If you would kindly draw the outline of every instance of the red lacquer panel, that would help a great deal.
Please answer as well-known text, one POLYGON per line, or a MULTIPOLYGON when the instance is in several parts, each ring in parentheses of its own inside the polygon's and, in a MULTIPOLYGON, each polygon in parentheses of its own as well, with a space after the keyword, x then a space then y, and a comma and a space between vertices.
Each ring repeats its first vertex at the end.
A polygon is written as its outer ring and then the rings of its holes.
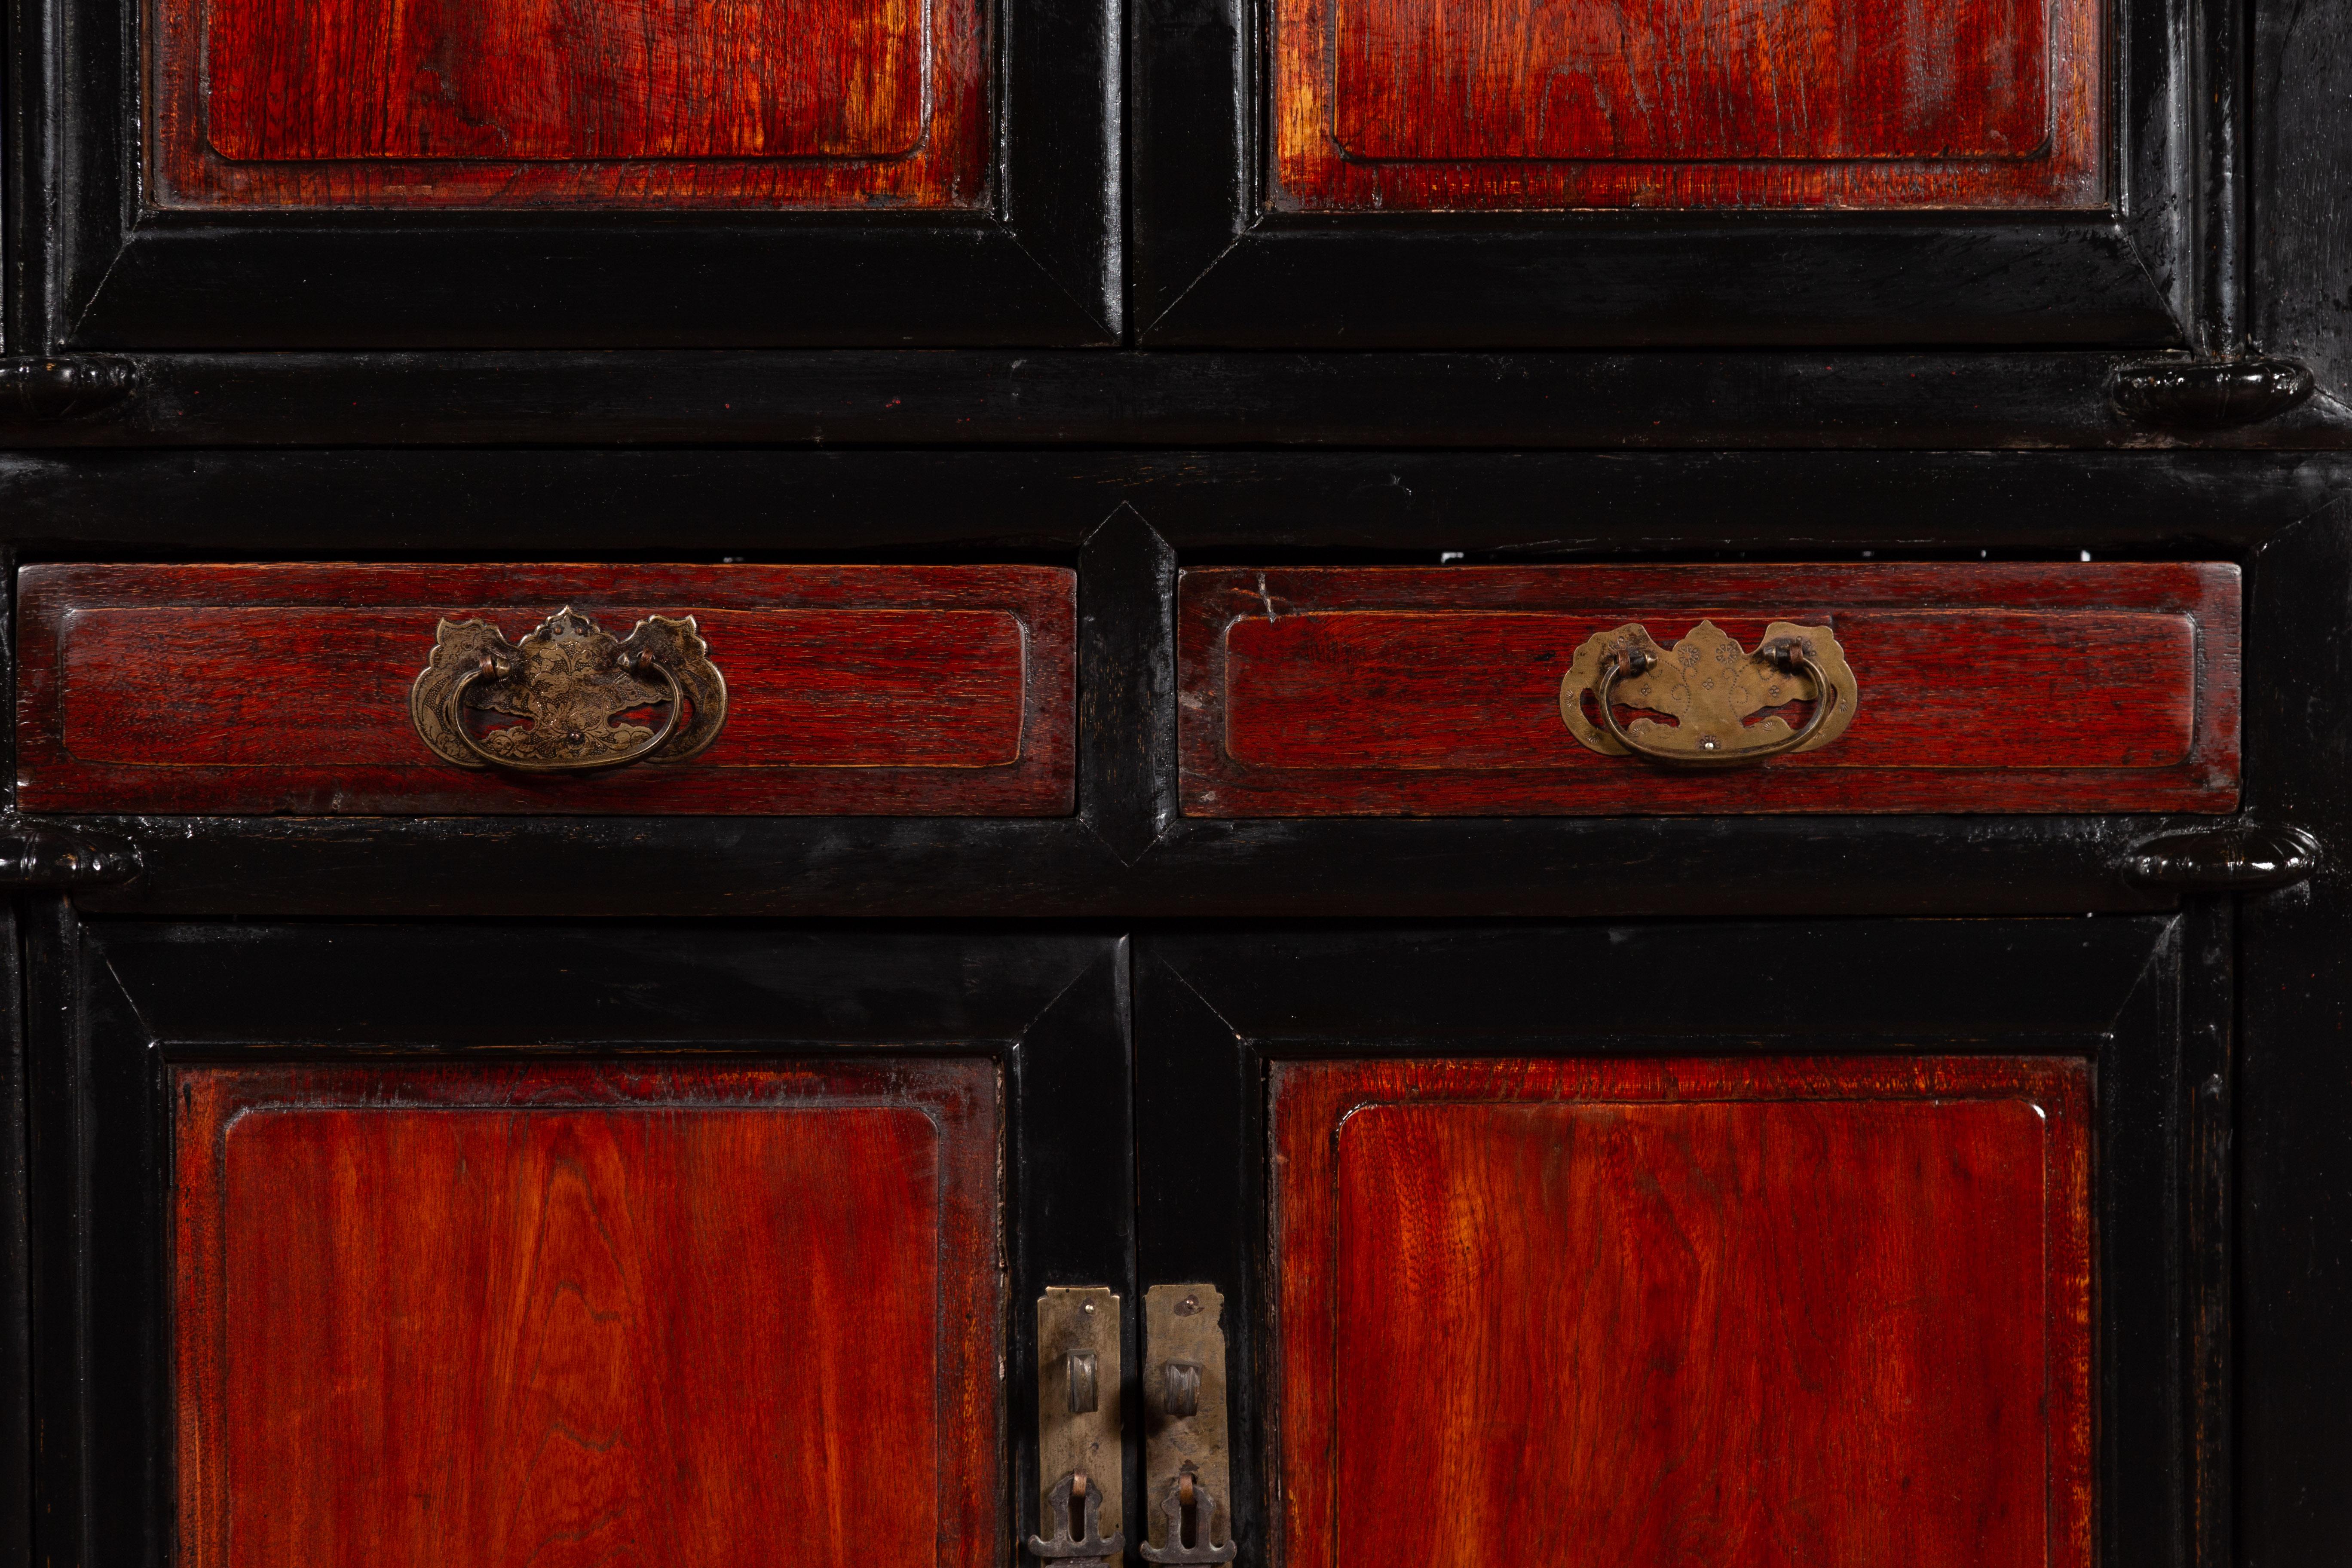
POLYGON ((559 1568, 617 1563, 823 1564, 973 1568, 997 1561, 996 1088, 986 1062, 639 1071, 604 1067, 184 1069, 175 1075, 178 1248, 175 1321, 182 1549, 190 1568, 559 1568))
POLYGON ((979 0, 731 0, 705 7, 634 0, 488 0, 400 5, 386 0, 164 0, 156 67, 159 201, 187 205, 971 205, 985 194, 984 15, 979 0))
POLYGON ((2227 564, 1796 565, 1763 567, 1349 568, 1211 569, 1183 574, 1180 634, 1183 809, 1202 816, 2151 810, 2228 811, 2238 799, 2239 611, 2237 568, 2227 564), (1579 647, 1590 637, 1637 621, 1668 647, 1705 618, 1753 649, 1775 619, 1832 627, 1859 683, 1859 700, 1844 734, 1822 748, 1735 770, 1687 773, 1588 750, 1561 721, 1560 687, 1579 647))
POLYGON ((2095 206, 2103 201, 2101 10, 2094 0, 1801 0, 1787 5, 1726 7, 1694 0, 1650 0, 1603 7, 1574 0, 1276 0, 1276 203, 1297 209, 1629 206, 2095 206))
POLYGON ((1072 808, 1074 574, 1048 567, 482 567, 340 566, 31 567, 21 574, 20 796, 57 810, 377 812, 789 812, 1055 815, 1072 808), (439 620, 487 619, 512 641, 567 604, 620 637, 646 614, 695 616, 729 689, 727 722, 710 749, 685 763, 537 778, 455 767, 426 750, 408 715, 408 689, 431 654, 439 620))
POLYGON ((1705 1563, 1717 1568, 1903 1563, 1916 1568, 2089 1568, 2092 1524, 2088 1070, 2078 1061, 1986 1058, 1768 1058, 1741 1060, 1347 1061, 1281 1066, 1276 1079, 1280 1477, 1284 1561, 1337 1568, 1479 1568, 1495 1562, 1705 1563))

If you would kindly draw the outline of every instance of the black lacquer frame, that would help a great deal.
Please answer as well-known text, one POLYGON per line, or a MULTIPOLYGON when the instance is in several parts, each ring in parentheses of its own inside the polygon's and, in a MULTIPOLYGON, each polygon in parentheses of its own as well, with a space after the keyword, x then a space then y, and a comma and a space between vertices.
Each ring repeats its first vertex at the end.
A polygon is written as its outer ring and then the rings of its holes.
POLYGON ((994 208, 963 216, 855 211, 793 213, 163 212, 142 205, 139 141, 142 0, 20 0, 12 36, 18 204, 9 239, 29 310, 9 339, 66 349, 697 345, 1086 344, 1118 341, 1121 331, 1118 38, 1109 1, 998 0, 993 19, 994 208))
MULTIPOLYGON (((92 1568, 152 1568, 173 1560, 168 1070, 176 1062, 262 1060, 377 1064, 630 1057, 754 1058, 948 1055, 994 1058, 1005 1082, 1003 1365, 1024 1367, 1034 1358, 1034 1300, 1046 1285, 1108 1285, 1134 1301, 1126 944, 1115 936, 1066 931, 856 933, 837 929, 310 924, 300 927, 83 921, 60 902, 34 910, 36 966, 29 984, 43 1022, 32 1041, 32 1317, 39 1435, 30 1472, 37 1490, 31 1561, 92 1568)), ((1014 1487, 1007 1525, 1035 1529, 1035 1385, 1008 1375, 1004 1429, 1014 1487)))
POLYGON ((2197 1114, 2182 1081, 2207 1069, 2214 1042, 2200 1023, 2229 1015, 2226 975, 2183 952, 2227 915, 2196 909, 2180 916, 2113 920, 1929 921, 1251 930, 1144 936, 1136 964, 1139 1266, 1146 1279, 1208 1279, 1238 1302, 1228 1331, 1247 1342, 1234 1459, 1235 1537, 1255 1562, 1283 1561, 1271 1443, 1282 1407, 1269 1300, 1267 1068, 1281 1058, 1914 1053, 2053 1054, 2094 1061, 2098 1560, 2111 1568, 2184 1568, 2219 1561, 2198 1550, 2197 1527, 2228 1492, 2208 1435, 2221 1411, 2220 1384, 2189 1385, 2190 1366, 2227 1365, 2227 1281, 2200 1263, 2226 1194, 2196 1159, 2197 1114), (1826 1000, 1818 979, 1832 972, 1853 981, 1826 1000))
MULTIPOLYGON (((335 513, 337 555, 648 556, 617 479, 653 498, 694 474, 735 486, 747 510, 698 537, 710 552, 929 560, 1026 557, 1075 563, 1081 576, 1080 814, 1071 819, 93 819, 59 825, 122 835, 146 859, 138 880, 29 901, 29 1046, 7 1062, 32 1099, 9 1100, 0 1175, 29 1205, 44 1328, 0 1333, 0 1386, 38 1366, 43 1403, 81 1396, 50 1372, 59 1325, 86 1333, 101 1296, 87 1275, 110 1234, 73 1205, 92 1165, 82 1082, 101 1002, 133 983, 131 932, 214 929, 231 913, 326 922, 263 930, 253 951, 305 952, 341 940, 378 976, 280 963, 308 1004, 221 973, 156 975, 113 1048, 143 1060, 143 1039, 226 1037, 153 1022, 177 1010, 244 1007, 254 1044, 337 1043, 316 1009, 383 992, 399 942, 478 941, 482 918, 545 962, 609 939, 544 917, 1087 917, 1114 923, 1097 942, 1169 918, 1779 919, 1796 952, 1815 930, 1933 932, 1871 969, 1888 981, 1824 1025, 1834 1049, 1993 1034, 2000 986, 2064 1018, 2098 987, 2097 942, 2142 940, 2179 1057, 2110 1138, 2164 1142, 2179 1318, 2161 1387, 2179 1408, 2161 1471, 2114 1472, 2120 1497, 2185 1532, 2164 1559, 2206 1568, 2330 1562, 2344 1499, 2325 1483, 2352 1445, 2340 1319, 2352 1279, 2329 1243, 2352 1215, 2347 887, 2334 847, 2352 827, 2340 781, 2352 768, 2352 479, 2338 458, 2254 455, 1725 454, 1703 459, 1559 454, 671 454, 413 452, 14 458, 40 528, 32 556, 141 558, 321 556, 310 520, 335 513), (2072 555, 2078 538, 2105 556, 2232 558, 2247 567, 2246 814, 2308 827, 2325 847, 2317 875, 2286 892, 2188 900, 2126 875, 2134 844, 2199 819, 2130 817, 1187 821, 1172 808, 1169 591, 1180 563, 1259 559, 1421 560, 1437 539, 1474 560, 1814 553, 2072 555), (2039 935, 1956 994, 1954 962, 2002 930, 2039 935), (1556 532, 1563 489, 1606 510, 1605 530, 1556 532), (333 922, 358 910, 459 922, 354 929, 333 922), (1871 926, 1886 914, 1996 917, 1871 926), (30 1186, 7 1165, 31 1137, 30 1186), (1850 1021, 1902 1004, 1885 1028, 1850 1021)), ((1255 925, 1150 936, 1132 1004, 1147 1037, 1188 1015, 1226 1018, 1222 1042, 1147 1049, 1139 1079, 1144 1273, 1090 1268, 1082 1280, 1247 1277, 1149 1248, 1159 1203, 1223 1204, 1202 1181, 1253 1181, 1213 1145, 1177 1170, 1173 1147, 1221 1116, 1251 1139, 1247 1094, 1202 1085, 1314 1037, 1364 1047, 1363 1005, 1391 1006, 1396 1041, 1438 1004, 1506 1010, 1543 995, 1496 981, 1484 1003, 1424 974, 1422 1000, 1288 969, 1303 1024, 1254 1022, 1284 986, 1220 978, 1255 955, 1407 952, 1439 939, 1366 924, 1338 933, 1255 925), (1192 1123, 1164 1122, 1158 1106, 1206 1093, 1192 1123)), ((891 972, 890 943, 930 940, 897 923, 867 929, 621 927, 687 962, 790 931, 839 947, 826 984, 891 972)), ((33 1453, 48 1511, 84 1497, 79 1428, 43 1417, 33 1453)), ((1616 1026, 1569 1039, 1522 1013, 1490 1030, 1512 1050, 1632 1048, 1616 1026)), ((387 998, 411 1045, 448 1040, 449 1005, 387 998)), ((2035 1024, 2022 1012, 2007 1022, 2130 1072, 2090 1026, 2035 1024)), ((1531 928, 1492 925, 1438 935, 1498 963, 1531 928)), ((1115 964, 1069 994, 1098 996, 1106 1040, 1128 1016, 1115 964)), ((986 938, 1008 956, 1075 936, 1001 926, 986 938)), ((1246 1190, 1240 1221, 1209 1227, 1229 1251, 1255 1234, 1246 1190)), ((609 1021, 579 1031, 592 1048, 631 1048, 609 1021)), ((2118 1004, 2113 1041, 2146 1037, 2118 1004)), ((774 1023, 707 1037, 782 1038, 774 1023)), ((893 1007, 929 1005, 911 982, 893 1007)))

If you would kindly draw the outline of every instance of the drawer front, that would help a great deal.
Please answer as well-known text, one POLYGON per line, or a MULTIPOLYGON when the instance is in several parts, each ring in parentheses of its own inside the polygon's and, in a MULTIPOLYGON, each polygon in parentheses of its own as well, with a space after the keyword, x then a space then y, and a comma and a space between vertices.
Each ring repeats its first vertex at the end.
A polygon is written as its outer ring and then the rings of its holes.
POLYGON ((1603 815, 1823 812, 2230 811, 2238 796, 2239 574, 2231 564, 2034 564, 1213 570, 1187 572, 1181 586, 1182 805, 1207 816, 1357 815, 1603 815), (1853 685, 1806 745, 1741 767, 1730 754, 1787 742, 1815 717, 1811 675, 1766 668, 1769 649, 1794 628, 1844 666, 1853 685), (1722 752, 1646 759, 1601 736, 1593 672, 1635 625, 1660 668, 1612 687, 1612 715, 1635 745, 1665 751, 1724 721, 1722 752), (1738 688, 1727 701, 1711 683, 1717 673, 1738 688))
POLYGON ((1072 810, 1075 575, 1050 567, 335 566, 32 566, 20 580, 19 802, 24 810, 224 813, 689 813, 1061 816, 1072 810), (656 667, 625 669, 639 622, 669 633, 656 667), (482 647, 520 672, 454 689, 482 647), (584 735, 591 767, 519 737, 584 735), (475 747, 442 731, 443 755, 425 732, 456 710, 475 747), (562 676, 532 684, 542 655, 562 676), (701 659, 686 658, 682 636, 700 638, 701 659), (430 661, 444 679, 419 683, 430 661))

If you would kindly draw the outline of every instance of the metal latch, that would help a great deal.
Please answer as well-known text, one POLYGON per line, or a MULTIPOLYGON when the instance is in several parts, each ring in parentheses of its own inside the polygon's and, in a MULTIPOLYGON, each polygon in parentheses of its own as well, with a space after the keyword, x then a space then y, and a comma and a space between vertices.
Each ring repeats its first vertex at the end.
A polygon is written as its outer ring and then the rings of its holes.
POLYGON ((1120 1298, 1107 1288, 1049 1288, 1037 1301, 1038 1445, 1041 1488, 1039 1523, 1047 1533, 1029 1535, 1028 1552, 1040 1560, 1118 1564, 1123 1552, 1123 1458, 1120 1416, 1120 1298))
POLYGON ((1145 1464, 1147 1496, 1146 1540, 1138 1553, 1150 1563, 1213 1564, 1234 1562, 1237 1551, 1232 1536, 1223 1297, 1213 1285, 1204 1284, 1157 1285, 1147 1289, 1143 1327, 1147 1373, 1142 1381, 1146 1415, 1145 1464))

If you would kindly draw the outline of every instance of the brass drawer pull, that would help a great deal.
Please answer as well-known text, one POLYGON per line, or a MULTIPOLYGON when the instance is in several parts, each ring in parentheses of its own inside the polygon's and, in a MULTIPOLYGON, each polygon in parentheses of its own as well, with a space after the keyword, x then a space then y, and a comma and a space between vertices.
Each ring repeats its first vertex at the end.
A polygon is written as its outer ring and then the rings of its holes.
POLYGON ((1581 744, 1607 755, 1633 755, 1678 768, 1732 768, 1822 746, 1838 738, 1851 722, 1858 702, 1858 684, 1831 628, 1773 621, 1757 650, 1748 653, 1710 621, 1703 621, 1667 652, 1637 623, 1591 637, 1578 651, 1559 691, 1562 719, 1581 744), (1808 687, 1814 709, 1801 727, 1792 729, 1777 714, 1749 724, 1749 715, 1806 698, 1808 687), (1643 715, 1624 725, 1614 711, 1619 701, 1674 720, 1670 724, 1643 715), (1583 699, 1589 690, 1594 712, 1587 714, 1583 699))
POLYGON ((464 768, 495 767, 522 773, 582 772, 640 762, 667 763, 686 761, 712 744, 726 719, 727 689, 693 618, 648 617, 619 639, 566 606, 515 644, 485 620, 440 621, 431 660, 410 689, 411 716, 418 733, 436 756, 464 768), (528 724, 498 728, 478 740, 464 718, 468 709, 527 719, 528 724), (660 705, 667 710, 656 727, 614 722, 623 712, 660 705))

